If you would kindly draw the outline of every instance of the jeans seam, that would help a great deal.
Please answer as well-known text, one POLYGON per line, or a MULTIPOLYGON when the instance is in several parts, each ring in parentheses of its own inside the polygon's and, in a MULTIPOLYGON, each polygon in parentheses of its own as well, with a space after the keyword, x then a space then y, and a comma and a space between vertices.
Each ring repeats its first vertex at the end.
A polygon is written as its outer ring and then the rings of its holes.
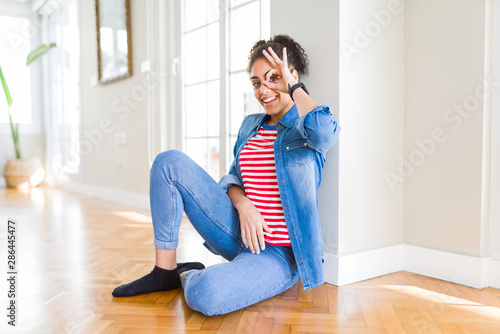
POLYGON ((237 243, 241 245, 241 244, 236 235, 235 235, 229 230, 224 227, 208 210, 202 203, 187 186, 186 184, 181 181, 176 179, 172 179, 171 182, 175 182, 183 187, 191 196, 196 202, 208 218, 235 241, 237 243))
POLYGON ((171 194, 172 208, 171 221, 169 225, 170 226, 169 233, 169 240, 171 240, 173 236, 173 230, 175 226, 176 211, 177 211, 175 191, 174 186, 173 186, 171 181, 169 180, 168 182, 170 190, 171 190, 171 194))
POLYGON ((154 240, 158 240, 160 242, 164 245, 166 243, 178 242, 178 240, 174 241, 172 241, 173 235, 174 234, 173 230, 175 226, 175 220, 177 211, 176 200, 175 192, 175 188, 172 184, 173 182, 167 178, 166 181, 167 185, 171 192, 171 204, 172 210, 170 218, 168 224, 168 229, 166 233, 167 235, 167 240, 170 240, 168 241, 162 241, 158 239, 154 238, 154 240))

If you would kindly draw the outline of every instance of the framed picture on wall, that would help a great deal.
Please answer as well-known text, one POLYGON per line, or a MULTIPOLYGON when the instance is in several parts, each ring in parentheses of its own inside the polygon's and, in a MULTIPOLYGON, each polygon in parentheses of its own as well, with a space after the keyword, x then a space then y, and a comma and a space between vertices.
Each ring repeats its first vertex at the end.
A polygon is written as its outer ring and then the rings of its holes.
POLYGON ((132 75, 130 31, 130 19, 129 0, 95 0, 96 16, 97 47, 98 65, 98 79, 99 83, 108 83, 126 78, 132 75))

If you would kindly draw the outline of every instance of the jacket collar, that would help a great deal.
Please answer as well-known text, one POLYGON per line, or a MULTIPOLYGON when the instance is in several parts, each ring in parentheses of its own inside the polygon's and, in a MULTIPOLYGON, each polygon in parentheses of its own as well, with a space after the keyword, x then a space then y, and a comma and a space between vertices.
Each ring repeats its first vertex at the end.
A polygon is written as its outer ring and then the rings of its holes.
MULTIPOLYGON (((293 126, 295 122, 298 117, 298 111, 296 105, 294 104, 292 108, 282 117, 279 122, 277 123, 289 128, 293 126)), ((258 118, 253 128, 255 130, 259 128, 265 122, 269 119, 270 119, 270 116, 264 113, 262 117, 258 118)))
POLYGON ((286 127, 290 128, 294 126, 295 122, 298 118, 298 111, 296 105, 294 104, 292 108, 282 117, 278 123, 279 124, 281 124, 286 127))

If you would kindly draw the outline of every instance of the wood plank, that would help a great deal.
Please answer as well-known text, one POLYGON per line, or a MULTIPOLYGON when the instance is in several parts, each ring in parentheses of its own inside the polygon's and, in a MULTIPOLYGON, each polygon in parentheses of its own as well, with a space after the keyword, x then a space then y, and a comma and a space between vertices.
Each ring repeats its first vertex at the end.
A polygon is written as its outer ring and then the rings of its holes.
POLYGON ((235 331, 239 323, 241 317, 244 311, 243 310, 239 310, 225 315, 218 330, 217 329, 216 333, 221 334, 234 334, 235 331))
MULTIPOLYGON (((302 288, 300 288, 299 291, 298 301, 301 302, 312 303, 313 301, 313 291, 311 289, 307 290, 307 291, 302 288)), ((301 285, 300 279, 299 282, 301 285)))
POLYGON ((255 334, 268 333, 272 333, 273 331, 274 324, 274 320, 273 318, 265 317, 260 314, 254 329, 253 333, 255 334))
POLYGON ((217 330, 220 326, 222 322, 225 315, 217 315, 219 316, 214 316, 208 317, 202 326, 201 329, 205 331, 213 330, 217 330))
POLYGON ((258 312, 244 311, 241 316, 238 325, 236 329, 236 334, 251 334, 253 333, 257 323, 257 321, 259 314, 258 312))
POLYGON ((388 333, 404 333, 402 326, 391 304, 379 303, 381 304, 377 304, 378 311, 388 333))
POLYGON ((384 328, 385 326, 381 318, 374 300, 372 299, 365 299, 365 298, 360 300, 360 304, 362 311, 364 320, 368 328, 384 328))
POLYGON ((342 292, 342 298, 345 309, 346 315, 348 320, 357 321, 364 321, 363 311, 360 304, 357 294, 345 293, 342 292))
POLYGON ((327 289, 325 284, 324 284, 320 286, 313 289, 312 288, 313 296, 313 307, 316 308, 329 308, 327 289))
POLYGON ((461 333, 461 332, 458 326, 455 323, 451 323, 441 322, 437 324, 441 333, 442 334, 452 334, 461 333))
POLYGON ((278 325, 274 324, 272 331, 272 334, 289 334, 291 330, 290 325, 278 325))

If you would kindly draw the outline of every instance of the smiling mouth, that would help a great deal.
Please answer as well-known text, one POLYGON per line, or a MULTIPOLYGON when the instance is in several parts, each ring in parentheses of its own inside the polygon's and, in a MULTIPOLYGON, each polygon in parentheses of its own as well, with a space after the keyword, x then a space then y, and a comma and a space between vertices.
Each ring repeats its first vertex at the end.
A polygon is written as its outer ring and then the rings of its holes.
POLYGON ((272 105, 277 98, 277 96, 273 96, 275 97, 272 97, 262 100, 263 101, 265 106, 267 106, 272 105))

